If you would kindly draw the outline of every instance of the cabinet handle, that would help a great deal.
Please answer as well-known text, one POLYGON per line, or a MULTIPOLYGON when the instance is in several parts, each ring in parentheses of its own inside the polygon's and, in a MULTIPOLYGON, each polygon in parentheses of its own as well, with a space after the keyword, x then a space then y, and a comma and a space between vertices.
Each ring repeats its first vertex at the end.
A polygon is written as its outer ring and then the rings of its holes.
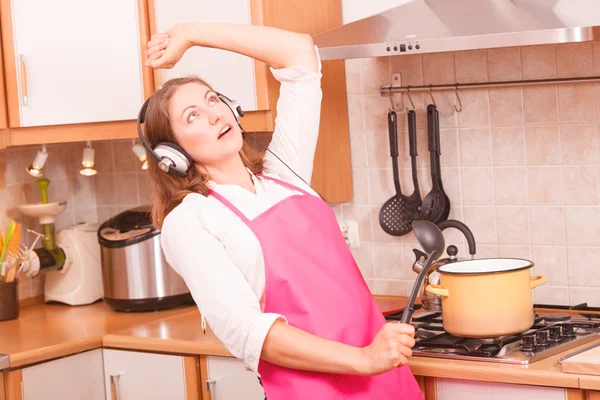
POLYGON ((22 102, 23 106, 27 106, 28 105, 27 96, 27 79, 26 64, 24 55, 20 54, 19 56, 20 62, 21 88, 22 98, 22 102))
POLYGON ((211 400, 217 400, 216 395, 216 390, 213 390, 215 387, 217 380, 216 378, 212 378, 214 379, 210 379, 206 380, 206 386, 207 390, 211 392, 211 400))
POLYGON ((120 378, 122 374, 122 372, 119 373, 110 375, 111 393, 111 400, 118 400, 121 398, 120 393, 120 378))

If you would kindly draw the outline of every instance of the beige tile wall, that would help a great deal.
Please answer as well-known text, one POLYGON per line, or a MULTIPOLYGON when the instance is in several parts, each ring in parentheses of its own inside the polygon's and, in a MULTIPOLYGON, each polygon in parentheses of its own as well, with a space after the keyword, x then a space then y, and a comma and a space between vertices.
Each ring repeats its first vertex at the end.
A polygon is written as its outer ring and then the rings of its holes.
MULTIPOLYGON (((55 231, 83 222, 101 223, 118 212, 149 201, 149 181, 146 172, 140 169, 141 165, 131 150, 132 140, 94 142, 97 176, 86 177, 79 174, 82 153, 85 143, 55 144, 47 146, 49 156, 43 172, 51 182, 49 188, 49 201, 67 200, 66 210, 56 218, 55 231)), ((33 237, 25 234, 27 228, 42 232, 38 220, 25 217, 16 209, 18 204, 40 202, 40 195, 34 179, 24 169, 30 164, 40 146, 27 146, 0 151, 0 228, 5 227, 12 218, 22 224, 22 241, 29 246, 33 237)), ((23 278, 20 283, 20 298, 37 297, 43 293, 44 273, 32 279, 23 278)))
POLYGON ((148 172, 141 170, 141 163, 135 157, 131 149, 132 145, 132 140, 117 140, 98 143, 97 153, 101 153, 104 164, 99 166, 96 178, 96 202, 98 219, 101 223, 117 213, 133 207, 151 202, 151 190, 148 172))
MULTIPOLYGON (((460 89, 463 112, 454 113, 455 96, 453 91, 433 93, 440 115, 443 183, 452 205, 450 218, 462 220, 473 230, 478 244, 477 257, 524 257, 535 261, 534 273, 546 276, 548 283, 534 290, 536 302, 600 304, 600 275, 596 272, 600 251, 600 195, 597 133, 600 120, 600 84, 584 83, 521 87, 501 87, 474 90, 460 89)), ((600 43, 589 43, 541 46, 350 60, 346 60, 354 193, 354 201, 334 207, 340 217, 359 221, 362 246, 353 252, 374 293, 381 294, 408 294, 417 275, 411 270, 415 241, 413 233, 399 239, 385 234, 379 226, 378 215, 381 205, 394 194, 386 119, 390 100, 379 95, 380 85, 390 83, 392 73, 401 72, 404 85, 478 82, 600 75, 600 43)), ((422 196, 431 188, 424 107, 432 102, 430 94, 421 92, 410 95, 417 109, 419 182, 422 196)), ((404 194, 412 193, 405 111, 399 113, 399 141, 401 180, 404 194)), ((456 231, 449 230, 444 233, 448 243, 459 243, 460 255, 465 256, 464 241, 456 231)), ((397 108, 402 104, 400 95, 394 95, 397 108)), ((404 94, 403 104, 410 107, 409 99, 404 94)))

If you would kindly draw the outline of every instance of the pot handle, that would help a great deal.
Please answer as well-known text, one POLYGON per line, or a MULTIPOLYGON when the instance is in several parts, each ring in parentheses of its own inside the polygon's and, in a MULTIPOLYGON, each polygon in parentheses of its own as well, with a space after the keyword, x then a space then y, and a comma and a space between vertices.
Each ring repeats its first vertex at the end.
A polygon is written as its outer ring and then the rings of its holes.
POLYGON ((530 279, 531 279, 530 283, 531 289, 535 288, 547 282, 547 279, 542 276, 531 276, 530 279))
POLYGON ((429 284, 425 289, 427 292, 433 294, 438 295, 444 297, 448 297, 449 295, 449 291, 441 285, 429 284))

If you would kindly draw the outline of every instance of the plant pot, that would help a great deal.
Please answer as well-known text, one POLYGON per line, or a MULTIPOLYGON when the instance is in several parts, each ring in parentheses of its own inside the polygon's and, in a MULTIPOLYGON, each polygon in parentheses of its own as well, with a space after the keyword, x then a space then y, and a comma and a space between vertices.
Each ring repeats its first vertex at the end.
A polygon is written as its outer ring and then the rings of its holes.
POLYGON ((17 319, 19 315, 19 301, 18 280, 15 280, 9 283, 0 282, 0 321, 3 321, 17 319))
POLYGON ((453 335, 474 338, 488 338, 520 333, 530 328, 534 321, 532 289, 545 283, 546 279, 541 276, 530 276, 530 269, 534 264, 528 260, 509 258, 484 259, 469 260, 446 264, 436 268, 440 275, 440 285, 428 285, 425 290, 442 297, 442 312, 444 329, 453 335))

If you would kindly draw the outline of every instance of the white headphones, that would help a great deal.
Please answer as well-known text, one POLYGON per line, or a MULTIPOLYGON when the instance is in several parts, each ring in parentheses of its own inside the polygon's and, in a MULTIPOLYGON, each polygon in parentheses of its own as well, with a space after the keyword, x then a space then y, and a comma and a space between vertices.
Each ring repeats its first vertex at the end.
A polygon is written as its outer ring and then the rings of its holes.
MULTIPOLYGON (((146 140, 143 134, 141 126, 145 121, 145 114, 150 98, 148 98, 141 107, 137 121, 137 128, 139 137, 142 143, 149 153, 157 162, 160 169, 165 172, 181 177, 185 177, 188 171, 193 164, 193 160, 185 150, 175 143, 167 142, 162 142, 152 148, 146 140)), ((241 128, 240 120, 244 113, 240 105, 235 101, 220 93, 215 92, 223 103, 225 103, 232 112, 238 124, 241 128)))

